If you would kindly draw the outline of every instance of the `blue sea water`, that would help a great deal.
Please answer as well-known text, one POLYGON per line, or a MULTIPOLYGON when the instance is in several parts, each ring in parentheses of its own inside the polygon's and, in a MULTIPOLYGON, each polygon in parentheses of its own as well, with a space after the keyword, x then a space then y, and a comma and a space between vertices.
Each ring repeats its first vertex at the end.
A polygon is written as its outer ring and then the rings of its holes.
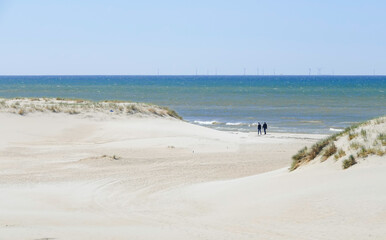
POLYGON ((10 98, 15 97, 51 97, 80 98, 98 101, 110 99, 152 103, 159 105, 167 106, 177 111, 186 121, 222 130, 256 131, 256 123, 267 121, 270 131, 279 132, 329 133, 343 128, 351 124, 386 114, 386 76, 0 76, 0 97, 10 98))

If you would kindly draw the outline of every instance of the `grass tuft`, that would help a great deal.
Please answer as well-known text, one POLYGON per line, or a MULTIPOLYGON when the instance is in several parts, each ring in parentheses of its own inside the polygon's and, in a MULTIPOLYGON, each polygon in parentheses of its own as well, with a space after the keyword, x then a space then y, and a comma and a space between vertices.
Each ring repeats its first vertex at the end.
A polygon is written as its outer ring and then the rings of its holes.
POLYGON ((342 163, 342 168, 345 169, 346 169, 358 163, 356 162, 354 157, 352 156, 354 155, 350 155, 348 159, 345 159, 342 163))
POLYGON ((376 150, 372 148, 368 148, 362 147, 359 153, 358 152, 358 157, 367 157, 368 155, 372 155, 376 154, 376 150))
POLYGON ((302 160, 306 158, 307 154, 307 147, 302 148, 304 149, 299 150, 297 154, 292 157, 293 161, 292 162, 292 166, 291 164, 290 170, 293 170, 297 168, 301 164, 302 160))
POLYGON ((362 129, 360 133, 361 133, 361 136, 365 139, 367 139, 367 131, 363 129, 362 129))
POLYGON ((337 148, 334 143, 331 143, 329 147, 326 148, 323 154, 322 162, 323 161, 324 161, 337 152, 337 148))
POLYGON ((21 115, 25 115, 26 113, 25 109, 24 108, 20 108, 22 109, 19 109, 18 114, 21 115))
POLYGON ((343 149, 339 149, 335 155, 334 156, 335 160, 337 160, 342 157, 346 155, 346 153, 343 149))
POLYGON ((359 149, 362 145, 357 142, 353 142, 350 144, 350 148, 354 150, 355 150, 359 149))
POLYGON ((381 141, 382 146, 386 146, 386 134, 382 133, 380 133, 377 137, 377 139, 381 141))
POLYGON ((348 136, 348 140, 350 141, 358 136, 358 133, 353 132, 349 132, 348 136))

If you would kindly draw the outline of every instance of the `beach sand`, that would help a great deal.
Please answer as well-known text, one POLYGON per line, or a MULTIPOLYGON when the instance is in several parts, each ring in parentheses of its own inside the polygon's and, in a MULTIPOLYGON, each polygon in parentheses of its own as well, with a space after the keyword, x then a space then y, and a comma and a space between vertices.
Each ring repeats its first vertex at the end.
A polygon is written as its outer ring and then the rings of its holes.
POLYGON ((386 165, 381 157, 373 157, 371 161, 356 165, 344 171, 331 161, 318 164, 311 164, 290 173, 291 156, 304 146, 309 146, 324 136, 304 134, 269 133, 265 136, 257 136, 257 132, 245 133, 223 132, 195 125, 169 117, 140 116, 74 115, 63 113, 32 113, 25 116, 4 112, 0 116, 0 239, 185 239, 386 239, 386 165))

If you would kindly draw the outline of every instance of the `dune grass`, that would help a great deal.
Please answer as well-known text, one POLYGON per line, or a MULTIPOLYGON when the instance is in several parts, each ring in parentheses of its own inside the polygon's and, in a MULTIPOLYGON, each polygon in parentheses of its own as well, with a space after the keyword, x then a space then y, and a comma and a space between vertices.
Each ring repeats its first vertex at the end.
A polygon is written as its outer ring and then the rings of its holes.
POLYGON ((338 133, 319 141, 313 145, 309 149, 305 148, 304 148, 297 153, 297 154, 292 157, 293 161, 291 165, 290 170, 292 171, 299 167, 301 165, 314 159, 315 159, 315 157, 319 155, 323 149, 325 147, 335 141, 337 137, 340 133, 338 133))
POLYGON ((382 146, 386 146, 386 134, 382 133, 380 133, 377 137, 378 140, 381 141, 382 146))
POLYGON ((99 112, 113 115, 131 115, 133 114, 150 115, 161 117, 169 117, 182 120, 182 117, 178 115, 178 113, 166 107, 161 107, 153 104, 141 103, 135 103, 127 101, 113 100, 105 100, 97 102, 81 99, 68 99, 59 97, 57 98, 24 98, 0 99, 0 112, 5 112, 16 113, 23 116, 29 113, 38 112, 67 113, 72 115, 77 114, 99 112))
MULTIPOLYGON (((382 156, 386 153, 381 147, 386 145, 386 134, 382 133, 378 135, 376 140, 372 139, 375 142, 369 141, 369 134, 368 130, 362 129, 359 130, 360 127, 364 127, 370 124, 376 125, 381 124, 385 122, 386 117, 383 116, 379 118, 364 122, 356 124, 346 128, 343 132, 337 133, 319 141, 313 145, 309 148, 305 147, 292 157, 292 162, 289 170, 292 171, 296 169, 300 166, 315 159, 316 157, 320 156, 320 160, 323 161, 327 160, 330 156, 334 155, 335 161, 346 155, 346 152, 342 149, 338 149, 335 144, 336 141, 342 137, 346 137, 349 144, 348 152, 359 151, 354 154, 360 158, 364 158, 370 155, 375 155, 382 156), (357 137, 360 135, 364 140, 358 139, 364 142, 363 144, 357 141, 349 142, 357 137), (373 148, 365 147, 365 144, 370 145, 372 142, 375 147, 373 148), (381 142, 380 147, 377 141, 381 142)), ((354 160, 350 157, 347 161, 351 163, 356 161, 354 160)))
POLYGON ((345 169, 346 169, 356 164, 357 164, 357 163, 354 157, 352 156, 354 155, 350 155, 348 159, 345 159, 342 163, 342 168, 345 169))
POLYGON ((323 156, 322 160, 326 160, 327 159, 331 156, 337 152, 337 148, 334 143, 331 143, 325 150, 323 154, 323 156))
POLYGON ((342 157, 346 155, 346 153, 343 149, 339 149, 335 155, 334 156, 335 160, 337 160, 342 157))

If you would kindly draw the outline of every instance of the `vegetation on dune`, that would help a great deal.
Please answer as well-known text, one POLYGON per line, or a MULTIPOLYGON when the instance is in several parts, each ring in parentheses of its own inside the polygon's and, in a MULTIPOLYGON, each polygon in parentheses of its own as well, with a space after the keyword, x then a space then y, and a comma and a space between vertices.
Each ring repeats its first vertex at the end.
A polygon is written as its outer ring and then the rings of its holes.
POLYGON ((365 139, 367 138, 367 131, 363 129, 361 129, 361 133, 360 131, 362 137, 365 139))
POLYGON ((354 142, 350 143, 350 148, 354 150, 356 150, 360 148, 362 146, 357 142, 354 142))
POLYGON ((168 115, 168 116, 176 118, 182 120, 182 117, 178 115, 178 114, 177 112, 166 107, 163 107, 164 111, 165 109, 166 111, 168 115))
POLYGON ((350 141, 358 136, 358 133, 349 132, 348 136, 348 140, 350 141))
POLYGON ((370 155, 375 155, 382 156, 386 153, 381 149, 379 148, 367 148, 363 146, 362 146, 360 151, 358 152, 357 156, 363 158, 365 158, 369 156, 370 155))
POLYGON ((358 163, 356 162, 354 156, 353 158, 353 154, 352 156, 351 154, 349 158, 344 160, 342 164, 343 169, 346 169, 358 163))
POLYGON ((22 107, 20 110, 19 108, 18 114, 21 115, 25 115, 25 111, 22 107))
POLYGON ((302 148, 304 149, 299 150, 297 154, 295 154, 292 158, 292 164, 290 168, 290 170, 293 170, 297 168, 300 164, 304 162, 308 155, 307 148, 307 147, 302 148))
POLYGON ((382 146, 386 146, 386 134, 382 133, 380 133, 377 137, 377 139, 381 141, 382 146))
POLYGON ((386 116, 384 116, 379 118, 350 126, 343 131, 330 136, 317 142, 309 148, 305 147, 292 157, 292 163, 289 169, 292 171, 296 169, 300 166, 309 162, 317 158, 321 161, 324 161, 333 156, 336 161, 340 160, 347 153, 352 155, 347 159, 343 160, 343 168, 345 169, 357 163, 354 157, 355 154, 359 158, 365 158, 371 155, 383 156, 386 152, 384 148, 386 145, 386 134, 382 132, 378 133, 379 131, 383 131, 382 128, 378 128, 377 132, 368 127, 370 124, 374 126, 385 123, 386 116), (340 145, 336 145, 339 139, 342 139, 340 145), (357 141, 351 141, 357 137, 361 136, 357 141))
POLYGON ((334 156, 335 160, 337 160, 342 157, 346 155, 346 153, 343 149, 339 149, 338 151, 334 156))
POLYGON ((45 112, 60 113, 77 114, 93 112, 102 112, 110 114, 130 115, 134 114, 151 115, 162 117, 169 117, 183 120, 175 111, 165 107, 161 107, 156 105, 143 103, 135 103, 126 101, 114 100, 107 100, 96 102, 80 99, 68 99, 57 97, 59 98, 24 98, 4 99, 0 99, 0 112, 9 112, 24 115, 34 112, 45 112))
POLYGON ((293 160, 292 164, 290 168, 291 171, 294 170, 299 167, 299 166, 312 160, 317 156, 320 154, 324 147, 325 147, 337 139, 335 138, 340 134, 338 133, 327 138, 319 141, 313 145, 309 149, 305 148, 301 150, 292 158, 293 160))
POLYGON ((321 159, 325 160, 329 158, 331 156, 337 152, 337 148, 334 143, 332 143, 329 145, 330 146, 326 148, 323 154, 323 158, 321 159))

